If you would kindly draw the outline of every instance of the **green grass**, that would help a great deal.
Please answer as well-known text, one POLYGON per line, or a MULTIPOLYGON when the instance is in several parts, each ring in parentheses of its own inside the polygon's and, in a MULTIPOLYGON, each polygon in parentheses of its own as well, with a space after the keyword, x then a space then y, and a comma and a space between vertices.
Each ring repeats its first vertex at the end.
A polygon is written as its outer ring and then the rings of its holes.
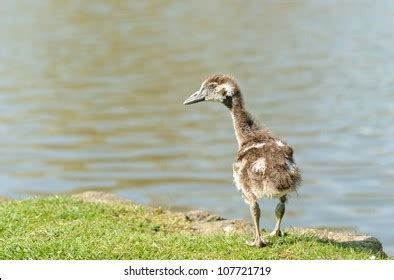
POLYGON ((310 236, 300 236, 293 234, 287 234, 283 237, 273 239, 270 246, 261 249, 248 247, 245 243, 245 239, 250 239, 252 235, 215 235, 205 236, 193 234, 190 228, 190 224, 181 215, 177 215, 154 208, 145 207, 129 203, 92 203, 69 197, 50 197, 0 203, 0 259, 368 259, 376 253, 321 240, 310 236))

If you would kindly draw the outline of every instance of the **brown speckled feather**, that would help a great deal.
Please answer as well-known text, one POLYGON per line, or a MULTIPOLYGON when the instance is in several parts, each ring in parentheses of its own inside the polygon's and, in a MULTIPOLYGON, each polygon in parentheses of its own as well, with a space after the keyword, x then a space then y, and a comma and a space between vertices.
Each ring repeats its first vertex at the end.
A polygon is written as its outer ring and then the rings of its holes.
POLYGON ((261 129, 246 137, 237 154, 236 161, 239 164, 245 161, 244 168, 247 172, 247 176, 243 176, 244 180, 244 187, 249 189, 252 185, 263 189, 267 184, 275 189, 264 192, 269 196, 271 191, 273 196, 277 193, 281 193, 285 191, 294 191, 301 181, 301 174, 294 162, 292 148, 286 143, 271 135, 269 131, 265 129, 261 129), (264 160, 264 168, 257 169, 253 167, 257 160, 264 160))

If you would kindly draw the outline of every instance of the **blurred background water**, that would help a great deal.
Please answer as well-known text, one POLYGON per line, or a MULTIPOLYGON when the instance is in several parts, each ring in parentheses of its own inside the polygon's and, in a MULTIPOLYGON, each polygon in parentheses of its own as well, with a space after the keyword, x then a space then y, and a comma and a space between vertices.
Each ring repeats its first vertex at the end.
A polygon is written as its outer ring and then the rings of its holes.
MULTIPOLYGON (((222 72, 234 75, 240 83, 249 110, 279 136, 287 140, 294 148, 296 160, 303 171, 304 184, 290 200, 284 226, 349 227, 378 237, 389 254, 394 255, 394 187, 394 124, 394 3, 390 1, 257 1, 119 1, 101 0, 87 1, 1 0, 0 16, 0 194, 17 198, 29 196, 97 190, 110 191, 137 202, 176 210, 203 209, 231 218, 249 218, 249 211, 233 184, 231 166, 237 147, 229 114, 224 106, 211 103, 186 107, 182 105, 183 100, 198 88, 203 79, 213 73, 222 72)), ((273 227, 275 201, 263 201, 262 227, 273 227)))

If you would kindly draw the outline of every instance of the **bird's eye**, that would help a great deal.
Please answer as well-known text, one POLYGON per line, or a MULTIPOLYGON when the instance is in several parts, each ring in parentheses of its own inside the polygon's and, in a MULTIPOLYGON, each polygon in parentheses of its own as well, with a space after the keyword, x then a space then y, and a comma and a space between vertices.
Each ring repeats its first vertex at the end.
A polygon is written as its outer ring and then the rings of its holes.
POLYGON ((215 88, 217 84, 216 83, 212 83, 208 85, 209 90, 210 89, 214 89, 215 88))

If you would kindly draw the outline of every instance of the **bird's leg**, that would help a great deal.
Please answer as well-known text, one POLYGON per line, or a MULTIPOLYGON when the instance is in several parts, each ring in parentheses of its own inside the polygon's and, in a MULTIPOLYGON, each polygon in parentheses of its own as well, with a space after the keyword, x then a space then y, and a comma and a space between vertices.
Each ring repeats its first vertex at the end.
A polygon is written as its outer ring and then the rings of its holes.
POLYGON ((274 230, 270 233, 270 236, 281 236, 282 234, 280 228, 281 222, 285 212, 285 208, 286 196, 282 196, 280 199, 280 201, 277 205, 275 210, 276 222, 274 230))
POLYGON ((255 239, 250 241, 246 241, 249 246, 262 247, 267 245, 267 244, 261 237, 260 229, 259 225, 260 215, 260 210, 259 205, 256 201, 250 204, 250 211, 254 222, 255 230, 255 239))

